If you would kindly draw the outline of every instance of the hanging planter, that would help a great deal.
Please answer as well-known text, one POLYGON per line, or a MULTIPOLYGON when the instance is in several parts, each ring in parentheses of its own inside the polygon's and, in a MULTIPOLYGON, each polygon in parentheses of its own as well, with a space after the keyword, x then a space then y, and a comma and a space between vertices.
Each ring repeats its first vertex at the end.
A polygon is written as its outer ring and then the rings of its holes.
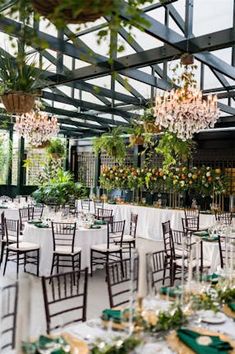
POLYGON ((50 145, 50 141, 46 141, 41 144, 36 146, 34 145, 32 145, 32 148, 37 149, 42 149, 46 148, 50 145))
POLYGON ((153 122, 149 122, 145 121, 144 124, 144 129, 146 133, 148 133, 157 134, 161 132, 161 130, 160 126, 157 125, 153 122))
POLYGON ((111 11, 113 4, 113 0, 104 0, 100 1, 94 0, 90 0, 80 1, 80 5, 78 0, 68 0, 64 1, 60 0, 32 0, 32 4, 34 9, 41 15, 47 18, 52 22, 58 25, 67 23, 80 24, 88 22, 92 22, 96 20, 101 17, 109 11, 111 11))
POLYGON ((18 91, 20 92, 14 92, 6 93, 1 96, 2 102, 4 106, 8 113, 12 113, 21 114, 30 112, 33 108, 35 104, 35 97, 33 94, 22 92, 18 91))
POLYGON ((25 58, 24 54, 18 54, 16 58, 10 58, 4 55, 0 55, 0 93, 2 102, 6 109, 8 113, 23 114, 28 113, 34 108, 36 96, 40 96, 40 92, 35 88, 39 81, 40 72, 36 70, 35 63, 29 63, 30 58, 25 58))
POLYGON ((50 157, 54 159, 62 159, 65 155, 65 147, 61 140, 60 139, 56 139, 49 142, 48 143, 47 148, 47 152, 50 157))
POLYGON ((140 135, 139 136, 137 135, 131 135, 129 138, 129 139, 131 146, 136 145, 143 145, 144 143, 144 137, 140 135))

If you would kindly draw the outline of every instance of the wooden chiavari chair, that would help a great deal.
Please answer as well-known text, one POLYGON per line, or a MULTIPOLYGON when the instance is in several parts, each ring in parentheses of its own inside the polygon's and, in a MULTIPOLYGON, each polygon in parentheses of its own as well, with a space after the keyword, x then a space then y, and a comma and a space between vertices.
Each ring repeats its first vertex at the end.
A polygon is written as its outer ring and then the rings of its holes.
POLYGON ((215 215, 216 221, 223 223, 223 224, 228 226, 232 224, 233 214, 234 213, 228 212, 216 212, 215 215))
POLYGON ((111 223, 113 222, 113 210, 111 209, 104 209, 98 208, 97 211, 97 219, 100 220, 101 220, 111 223))
POLYGON ((1 291, 1 309, 0 314, 1 312, 0 337, 0 351, 2 354, 6 351, 11 350, 15 348, 16 332, 16 321, 17 317, 18 299, 18 282, 6 285, 0 289, 1 291))
POLYGON ((83 270, 59 274, 47 277, 42 277, 42 284, 46 318, 47 332, 48 334, 60 326, 60 321, 62 318, 64 326, 81 321, 86 321, 87 299, 88 267, 83 270))
POLYGON ((19 211, 20 228, 20 231, 23 232, 24 228, 26 222, 33 219, 34 213, 34 208, 32 207, 29 207, 25 208, 20 208, 19 211))
POLYGON ((11 220, 4 218, 4 230, 6 237, 6 250, 5 263, 4 268, 3 275, 5 275, 6 268, 9 261, 15 262, 17 267, 17 278, 18 276, 20 264, 24 266, 24 271, 26 272, 26 264, 32 264, 36 266, 36 275, 39 276, 39 257, 40 247, 38 244, 29 242, 23 242, 22 237, 20 234, 19 220, 11 220))
POLYGON ((134 260, 129 259, 125 259, 122 261, 118 261, 106 264, 107 278, 107 282, 109 298, 110 306, 111 308, 123 305, 129 302, 130 296, 130 284, 131 278, 133 281, 133 290, 136 294, 138 290, 139 261, 139 257, 135 257, 134 260), (131 272, 134 274, 131 277, 131 272), (133 269, 130 268, 133 266, 133 269))
POLYGON ((75 246, 76 223, 68 223, 52 222, 53 250, 53 256, 51 270, 51 276, 53 273, 55 267, 58 274, 59 272, 59 267, 70 267, 74 271, 81 268, 81 248, 75 246))
POLYGON ((81 207, 83 211, 88 211, 89 213, 90 209, 91 203, 91 200, 88 199, 85 199, 81 200, 81 207))
POLYGON ((157 291, 159 286, 163 285, 165 284, 165 280, 171 280, 170 271, 171 269, 169 259, 166 257, 165 250, 161 250, 161 251, 154 252, 146 254, 146 275, 148 288, 149 292, 152 288, 156 294, 157 291), (168 276, 167 274, 168 271, 168 276))
POLYGON ((99 265, 103 265, 107 264, 111 261, 115 261, 118 257, 122 261, 122 243, 125 226, 125 220, 123 221, 117 221, 110 223, 108 223, 107 228, 107 242, 104 244, 100 244, 92 246, 90 252, 90 261, 91 277, 93 272, 93 266, 99 265))

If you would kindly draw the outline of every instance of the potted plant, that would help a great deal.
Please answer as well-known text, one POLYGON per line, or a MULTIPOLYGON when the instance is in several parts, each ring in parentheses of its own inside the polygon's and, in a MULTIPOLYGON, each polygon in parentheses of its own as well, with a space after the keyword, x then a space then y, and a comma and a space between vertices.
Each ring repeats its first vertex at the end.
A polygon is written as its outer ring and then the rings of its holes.
POLYGON ((131 146, 138 145, 143 145, 144 143, 144 130, 143 125, 139 123, 135 123, 132 129, 131 128, 131 133, 132 133, 129 138, 130 144, 131 146))
POLYGON ((0 93, 2 101, 8 113, 13 113, 22 114, 31 111, 34 106, 35 102, 36 88, 36 80, 39 76, 34 64, 29 64, 28 60, 24 59, 4 57, 3 55, 0 55, 0 77, 1 81, 0 86, 0 93))
POLYGON ((144 129, 146 133, 157 134, 161 132, 161 128, 157 125, 155 123, 156 118, 154 117, 153 113, 154 113, 152 108, 149 108, 145 110, 143 115, 141 118, 143 122, 144 126, 144 129))
POLYGON ((48 205, 52 204, 61 205, 65 205, 69 203, 73 199, 86 198, 88 195, 88 190, 83 184, 74 182, 71 173, 67 171, 65 172, 61 169, 59 169, 56 175, 43 183, 32 195, 37 203, 42 203, 48 205))
POLYGON ((108 156, 113 158, 117 161, 119 162, 123 161, 126 155, 126 146, 123 137, 121 136, 123 128, 120 126, 111 130, 109 133, 105 133, 101 135, 101 136, 94 139, 93 146, 94 150, 96 154, 103 152, 107 153, 108 156))
POLYGON ((49 144, 47 148, 47 152, 49 156, 55 159, 62 159, 64 157, 65 153, 65 147, 61 140, 59 139, 53 139, 49 144))

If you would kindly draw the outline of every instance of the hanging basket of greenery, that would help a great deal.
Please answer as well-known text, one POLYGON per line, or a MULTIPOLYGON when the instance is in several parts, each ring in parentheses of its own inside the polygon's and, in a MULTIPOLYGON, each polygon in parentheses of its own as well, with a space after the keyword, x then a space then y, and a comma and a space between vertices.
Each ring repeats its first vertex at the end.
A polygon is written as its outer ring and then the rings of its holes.
POLYGON ((34 145, 33 144, 32 148, 37 149, 42 149, 46 148, 50 145, 50 141, 45 141, 41 144, 36 146, 34 145))
POLYGON ((11 58, 0 55, 0 77, 1 81, 0 86, 0 93, 2 101, 8 113, 12 113, 21 114, 30 112, 33 108, 35 103, 35 97, 40 94, 36 88, 36 83, 37 85, 40 73, 35 67, 35 63, 29 63, 29 58, 25 59, 24 55, 22 54, 15 58, 11 58))
POLYGON ((134 135, 134 134, 130 136, 129 139, 131 146, 138 145, 143 145, 144 143, 144 137, 140 135, 134 135))
POLYGON ((160 126, 157 125, 153 122, 149 122, 145 121, 144 124, 144 129, 146 133, 148 133, 157 134, 161 132, 161 130, 160 126))
POLYGON ((105 14, 112 9, 113 4, 112 0, 63 0, 32 0, 33 8, 40 14, 47 18, 52 22, 59 26, 67 23, 82 24, 80 23, 92 22, 96 20, 105 14))
POLYGON ((65 147, 61 140, 59 139, 54 139, 49 143, 47 147, 47 151, 48 155, 54 159, 62 159, 64 157, 65 153, 65 147))
POLYGON ((12 92, 6 93, 1 96, 2 102, 8 113, 12 113, 21 114, 29 112, 32 110, 35 104, 35 96, 32 94, 19 91, 17 92, 12 92))

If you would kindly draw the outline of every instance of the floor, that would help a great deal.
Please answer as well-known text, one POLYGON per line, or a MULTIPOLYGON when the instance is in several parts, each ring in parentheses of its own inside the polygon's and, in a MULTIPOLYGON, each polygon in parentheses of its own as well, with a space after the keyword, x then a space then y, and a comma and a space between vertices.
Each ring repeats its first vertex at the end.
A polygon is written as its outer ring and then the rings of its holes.
MULTIPOLYGON (((30 335, 36 336, 41 333, 45 333, 45 315, 41 284, 41 280, 35 277, 22 274, 20 295, 20 301, 18 321, 19 336, 22 338, 27 337, 30 335)), ((88 296, 87 319, 95 318, 99 317, 103 309, 109 307, 109 302, 108 298, 107 285, 105 281, 105 275, 103 270, 96 270, 92 278, 89 275, 88 284, 88 296)), ((141 238, 138 238, 137 247, 140 258, 140 279, 141 295, 143 295, 146 291, 145 254, 152 251, 156 251, 163 248, 163 243, 158 241, 153 241, 141 238)), ((2 275, 0 281, 2 284, 9 280, 11 281, 15 279, 15 264, 9 264, 8 270, 6 275, 3 279, 2 275)))

